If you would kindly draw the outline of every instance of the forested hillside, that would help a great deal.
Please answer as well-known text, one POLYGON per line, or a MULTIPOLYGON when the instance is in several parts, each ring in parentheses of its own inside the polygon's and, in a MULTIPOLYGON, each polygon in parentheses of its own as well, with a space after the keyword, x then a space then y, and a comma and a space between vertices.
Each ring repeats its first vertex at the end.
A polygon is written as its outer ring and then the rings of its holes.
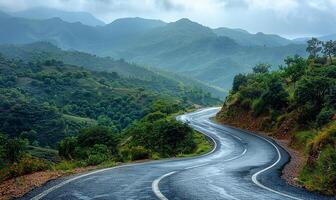
MULTIPOLYGON (((151 82, 153 87, 163 90, 167 89, 171 92, 176 91, 177 84, 182 88, 189 88, 189 90, 197 90, 202 89, 203 91, 211 93, 213 96, 222 98, 225 94, 225 93, 222 89, 209 86, 199 81, 181 76, 154 68, 150 69, 147 69, 138 65, 129 63, 122 59, 116 60, 109 57, 101 57, 78 51, 64 51, 50 43, 44 42, 37 42, 24 45, 0 45, 0 53, 7 57, 15 59, 20 59, 29 62, 33 62, 37 60, 44 63, 47 60, 54 59, 62 62, 66 64, 74 65, 82 67, 86 69, 96 71, 115 72, 119 75, 126 78, 133 78, 149 82, 151 82)), ((176 96, 179 93, 175 93, 176 96)))
POLYGON ((57 18, 42 20, 36 20, 12 17, 7 15, 0 15, 0 24, 3 28, 0 32, 0 44, 21 44, 42 41, 48 41, 64 49, 73 49, 103 56, 111 56, 117 59, 121 58, 138 63, 145 66, 154 67, 191 77, 212 85, 228 90, 235 74, 250 72, 250 66, 262 62, 270 62, 276 68, 287 56, 297 54, 305 57, 305 45, 292 43, 291 41, 276 35, 269 35, 261 33, 255 34, 232 29, 212 29, 186 19, 182 19, 175 22, 167 23, 157 20, 134 18, 119 19, 107 25, 98 27, 88 26, 78 23, 69 23, 57 18))
POLYGON ((66 136, 76 134, 80 128, 96 124, 107 125, 119 131, 126 127, 135 120, 141 118, 149 112, 152 104, 161 99, 174 104, 178 107, 183 108, 194 104, 205 105, 217 104, 218 100, 211 97, 208 93, 204 93, 199 89, 180 85, 172 81, 158 80, 145 80, 121 77, 117 73, 95 72, 71 65, 64 64, 60 61, 52 60, 41 61, 37 60, 28 62, 16 60, 11 60, 1 57, 0 75, 1 112, 0 117, 2 121, 0 131, 6 133, 12 137, 27 135, 32 142, 36 142, 43 146, 55 146, 56 142, 66 136))
POLYGON ((280 138, 288 138, 291 142, 291 147, 304 152, 306 156, 304 166, 301 170, 298 179, 298 183, 310 190, 332 195, 336 194, 335 186, 336 174, 336 93, 336 62, 334 58, 336 55, 336 41, 321 42, 314 38, 308 41, 308 45, 307 50, 310 55, 309 60, 298 56, 289 57, 285 60, 285 64, 278 70, 270 72, 270 65, 266 64, 261 64, 254 67, 252 73, 236 75, 233 82, 233 86, 228 97, 226 99, 221 111, 217 115, 217 119, 222 122, 247 129, 266 132, 275 137, 280 138))

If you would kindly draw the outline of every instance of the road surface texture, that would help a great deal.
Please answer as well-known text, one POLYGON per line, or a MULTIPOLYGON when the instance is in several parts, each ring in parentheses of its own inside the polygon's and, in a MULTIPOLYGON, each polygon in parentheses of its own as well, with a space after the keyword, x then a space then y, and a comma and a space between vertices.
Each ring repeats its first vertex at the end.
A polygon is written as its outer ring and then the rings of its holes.
POLYGON ((155 161, 138 164, 133 164, 95 171, 84 174, 51 181, 44 186, 36 189, 26 195, 21 199, 54 199, 105 199, 122 200, 157 199, 165 200, 192 199, 214 200, 219 199, 247 199, 264 200, 275 199, 281 200, 288 199, 332 199, 327 197, 320 196, 288 185, 280 178, 282 166, 289 160, 288 154, 271 140, 246 131, 214 123, 209 118, 215 115, 219 108, 208 108, 180 116, 177 119, 186 122, 195 129, 207 135, 214 144, 214 149, 205 155, 191 158, 155 161))

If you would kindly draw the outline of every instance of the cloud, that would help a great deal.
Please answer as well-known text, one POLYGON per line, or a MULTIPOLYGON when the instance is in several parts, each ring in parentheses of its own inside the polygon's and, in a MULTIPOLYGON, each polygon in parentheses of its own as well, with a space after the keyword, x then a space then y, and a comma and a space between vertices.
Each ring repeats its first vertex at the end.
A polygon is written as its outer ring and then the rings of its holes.
POLYGON ((133 17, 137 16, 147 18, 155 18, 170 22, 182 18, 186 17, 208 26, 215 27, 223 26, 247 29, 252 32, 260 32, 275 33, 289 36, 304 35, 318 35, 323 34, 336 33, 336 0, 0 0, 0 8, 6 11, 15 11, 37 6, 45 6, 70 11, 86 11, 107 22, 123 17, 133 17))

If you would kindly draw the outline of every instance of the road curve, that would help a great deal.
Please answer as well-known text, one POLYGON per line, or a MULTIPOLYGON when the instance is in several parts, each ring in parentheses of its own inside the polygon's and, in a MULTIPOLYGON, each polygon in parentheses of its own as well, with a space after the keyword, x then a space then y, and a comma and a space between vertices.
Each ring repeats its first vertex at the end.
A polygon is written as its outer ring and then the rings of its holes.
POLYGON ((164 200, 193 199, 231 199, 235 200, 246 199, 276 199, 280 200, 287 199, 333 199, 308 192, 304 190, 290 186, 280 179, 281 167, 289 160, 288 154, 270 139, 262 137, 246 131, 213 123, 209 118, 215 115, 219 108, 208 108, 179 116, 178 120, 187 122, 195 129, 209 136, 214 144, 214 150, 204 155, 191 158, 154 161, 138 164, 125 165, 56 180, 48 183, 44 186, 36 189, 26 195, 22 199, 108 199, 159 199, 164 200))

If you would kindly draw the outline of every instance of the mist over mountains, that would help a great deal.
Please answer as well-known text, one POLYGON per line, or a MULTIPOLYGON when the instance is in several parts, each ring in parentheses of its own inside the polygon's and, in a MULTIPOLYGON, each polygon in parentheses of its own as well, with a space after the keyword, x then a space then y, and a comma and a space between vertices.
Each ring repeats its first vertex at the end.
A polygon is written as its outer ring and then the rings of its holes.
MULTIPOLYGON (((283 63, 283 59, 290 55, 296 55, 306 56, 305 45, 301 40, 291 40, 275 35, 260 33, 252 34, 244 30, 238 29, 221 28, 213 29, 191 21, 187 19, 182 19, 175 22, 168 23, 158 20, 135 18, 128 18, 118 19, 109 24, 104 25, 96 20, 92 20, 92 16, 81 13, 58 12, 54 10, 47 15, 37 8, 8 15, 4 13, 0 13, 0 24, 2 28, 0 32, 0 44, 24 44, 42 41, 47 41, 63 49, 76 50, 103 56, 110 56, 117 59, 123 58, 128 61, 137 63, 144 66, 158 68, 165 71, 172 72, 193 78, 208 84, 227 90, 231 87, 232 79, 235 74, 249 72, 254 65, 263 62, 272 63, 274 70, 279 65, 283 63)), ((335 37, 331 35, 325 38, 330 39, 335 37)))

